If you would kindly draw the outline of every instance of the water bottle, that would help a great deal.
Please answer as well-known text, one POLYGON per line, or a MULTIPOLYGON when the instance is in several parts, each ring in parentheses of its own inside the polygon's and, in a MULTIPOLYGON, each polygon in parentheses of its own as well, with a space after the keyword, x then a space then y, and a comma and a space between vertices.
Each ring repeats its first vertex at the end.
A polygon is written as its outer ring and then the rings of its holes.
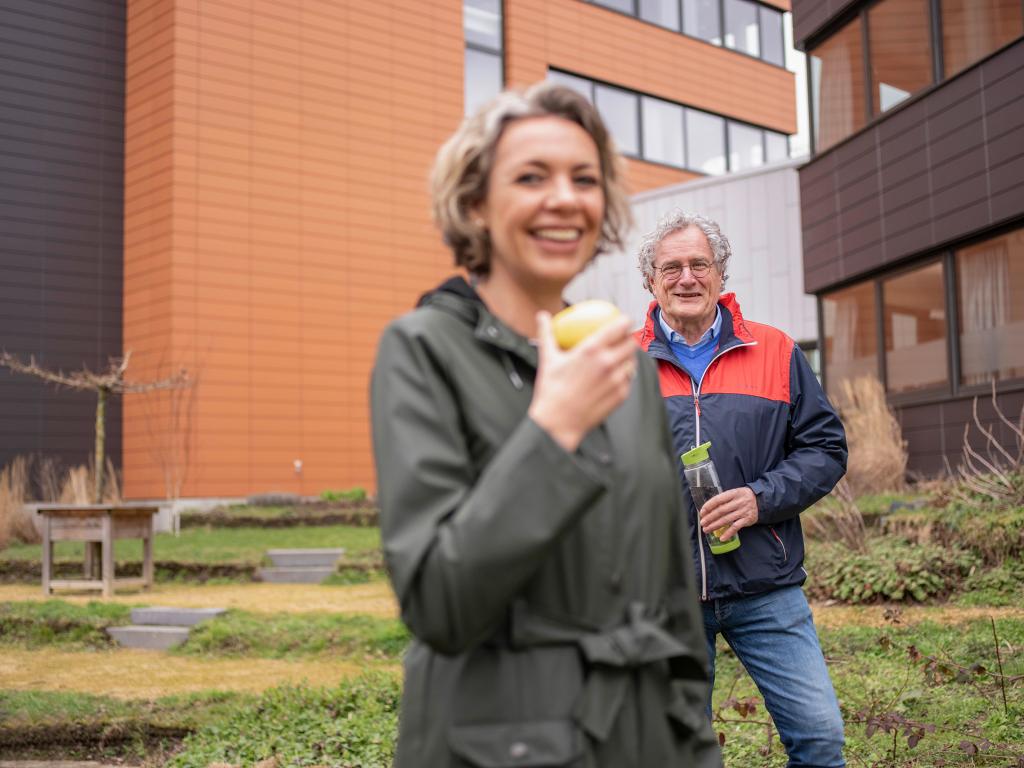
MULTIPOLYGON (((714 464, 709 455, 711 443, 706 442, 681 455, 685 475, 693 501, 698 513, 707 501, 722 492, 721 484, 714 464)), ((733 551, 740 547, 740 541, 737 533, 729 541, 723 541, 718 537, 728 529, 724 527, 706 535, 712 554, 718 555, 733 551)))

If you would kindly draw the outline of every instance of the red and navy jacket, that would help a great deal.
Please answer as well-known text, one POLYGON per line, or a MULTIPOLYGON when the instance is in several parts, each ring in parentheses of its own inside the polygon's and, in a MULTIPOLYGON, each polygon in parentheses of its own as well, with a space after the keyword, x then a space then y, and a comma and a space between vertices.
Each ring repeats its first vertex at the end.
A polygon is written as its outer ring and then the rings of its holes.
POLYGON ((711 441, 711 453, 724 490, 748 485, 757 495, 759 523, 740 530, 741 546, 732 552, 713 556, 697 524, 697 514, 687 489, 681 461, 677 464, 689 510, 691 540, 702 600, 750 595, 805 582, 803 534, 798 514, 831 491, 846 471, 847 447, 844 428, 799 347, 786 334, 769 326, 744 320, 734 294, 728 293, 719 298, 722 320, 718 349, 701 379, 694 379, 674 356, 659 324, 657 302, 651 302, 645 326, 634 334, 643 349, 656 361, 676 451, 680 454, 704 442, 711 441))

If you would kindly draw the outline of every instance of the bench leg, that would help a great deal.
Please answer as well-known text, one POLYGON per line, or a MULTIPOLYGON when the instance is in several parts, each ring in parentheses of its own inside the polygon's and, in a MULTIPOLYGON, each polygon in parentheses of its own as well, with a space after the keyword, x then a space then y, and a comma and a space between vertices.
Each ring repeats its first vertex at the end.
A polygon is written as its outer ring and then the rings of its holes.
POLYGON ((154 579, 153 544, 152 531, 143 539, 143 574, 145 589, 151 589, 153 585, 154 579))
POLYGON ((102 517, 102 597, 109 597, 113 594, 114 571, 113 532, 113 519, 108 513, 102 517))
POLYGON ((52 576, 53 552, 53 544, 51 536, 51 520, 48 515, 44 515, 42 555, 42 588, 44 596, 49 596, 51 592, 50 584, 52 576))

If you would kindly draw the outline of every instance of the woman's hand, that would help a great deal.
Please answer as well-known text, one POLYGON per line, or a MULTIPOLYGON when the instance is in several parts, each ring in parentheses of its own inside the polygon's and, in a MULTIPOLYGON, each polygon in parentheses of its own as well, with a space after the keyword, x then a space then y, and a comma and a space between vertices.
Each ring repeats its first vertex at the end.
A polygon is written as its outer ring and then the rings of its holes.
POLYGON ((624 316, 601 328, 568 351, 563 351, 556 342, 551 329, 551 315, 541 311, 537 314, 539 363, 533 398, 527 414, 569 452, 575 451, 585 434, 598 425, 627 398, 636 370, 636 344, 629 331, 629 319, 624 316))

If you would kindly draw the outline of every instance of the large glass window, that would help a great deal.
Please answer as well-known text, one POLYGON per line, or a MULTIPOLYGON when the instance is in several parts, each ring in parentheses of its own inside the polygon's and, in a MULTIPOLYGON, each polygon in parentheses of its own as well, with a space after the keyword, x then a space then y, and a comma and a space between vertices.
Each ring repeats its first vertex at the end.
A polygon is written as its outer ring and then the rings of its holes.
POLYGON ((502 88, 503 82, 502 61, 501 56, 471 48, 466 48, 465 53, 464 105, 466 115, 471 114, 497 94, 502 88))
POLYGON ((758 6, 747 0, 724 0, 724 39, 726 47, 741 51, 756 57, 760 55, 760 49, 758 15, 758 6))
POLYGON ((872 84, 872 108, 875 115, 886 111, 933 82, 932 57, 929 17, 929 0, 883 0, 868 10, 869 43, 872 84))
POLYGON ((960 334, 961 384, 974 385, 994 380, 1024 377, 1024 230, 1017 231, 959 250, 955 253, 958 293, 958 315, 960 334))
POLYGON ((638 113, 638 98, 635 93, 605 85, 597 84, 595 88, 595 105, 615 139, 620 151, 634 155, 640 155, 639 129, 637 117, 638 113))
POLYGON ((722 45, 720 11, 719 0, 683 0, 683 31, 688 35, 702 39, 717 45, 722 45))
POLYGON ((789 158, 789 143, 787 135, 770 131, 765 131, 766 162, 771 163, 779 162, 789 158))
POLYGON ((947 323, 944 274, 942 262, 935 262, 924 267, 882 281, 887 390, 896 393, 945 386, 949 380, 947 361, 947 323))
POLYGON ((944 75, 948 77, 998 49, 1024 33, 1024 9, 1020 0, 941 0, 941 20, 942 28, 944 75))
POLYGON ((696 110, 687 109, 685 118, 688 167, 710 174, 720 174, 727 171, 725 147, 725 122, 723 118, 696 110))
POLYGON ((763 132, 759 129, 739 123, 729 122, 728 127, 729 167, 732 172, 760 166, 764 164, 763 132))
POLYGON ((633 14, 634 10, 633 5, 633 0, 591 0, 591 2, 615 10, 630 14, 633 14))
POLYGON ((645 159, 682 167, 686 165, 684 152, 683 107, 673 103, 644 96, 642 100, 643 152, 645 159))
POLYGON ((825 295, 822 299, 826 385, 828 393, 832 398, 838 400, 842 392, 842 382, 866 376, 879 376, 877 349, 877 331, 875 305, 875 288, 873 283, 864 283, 825 295))
POLYGON ((675 31, 680 31, 679 0, 640 0, 640 18, 646 20, 675 31))
POLYGON ((761 51, 761 57, 768 62, 781 66, 785 66, 785 56, 783 22, 783 13, 765 6, 759 6, 759 12, 761 51))
POLYGON ((465 43, 464 74, 464 111, 468 116, 500 92, 504 84, 503 61, 503 28, 501 0, 463 0, 463 26, 465 43))
POLYGON ((729 170, 741 170, 788 158, 788 138, 785 134, 738 122, 673 102, 594 81, 561 71, 549 70, 548 79, 573 89, 596 104, 618 146, 623 152, 649 161, 710 174, 721 174, 729 170), (728 131, 730 153, 726 154, 726 137, 728 131))
POLYGON ((858 17, 810 52, 809 60, 812 91, 812 111, 816 150, 820 153, 863 126, 866 120, 864 97, 864 71, 861 21, 858 17))

